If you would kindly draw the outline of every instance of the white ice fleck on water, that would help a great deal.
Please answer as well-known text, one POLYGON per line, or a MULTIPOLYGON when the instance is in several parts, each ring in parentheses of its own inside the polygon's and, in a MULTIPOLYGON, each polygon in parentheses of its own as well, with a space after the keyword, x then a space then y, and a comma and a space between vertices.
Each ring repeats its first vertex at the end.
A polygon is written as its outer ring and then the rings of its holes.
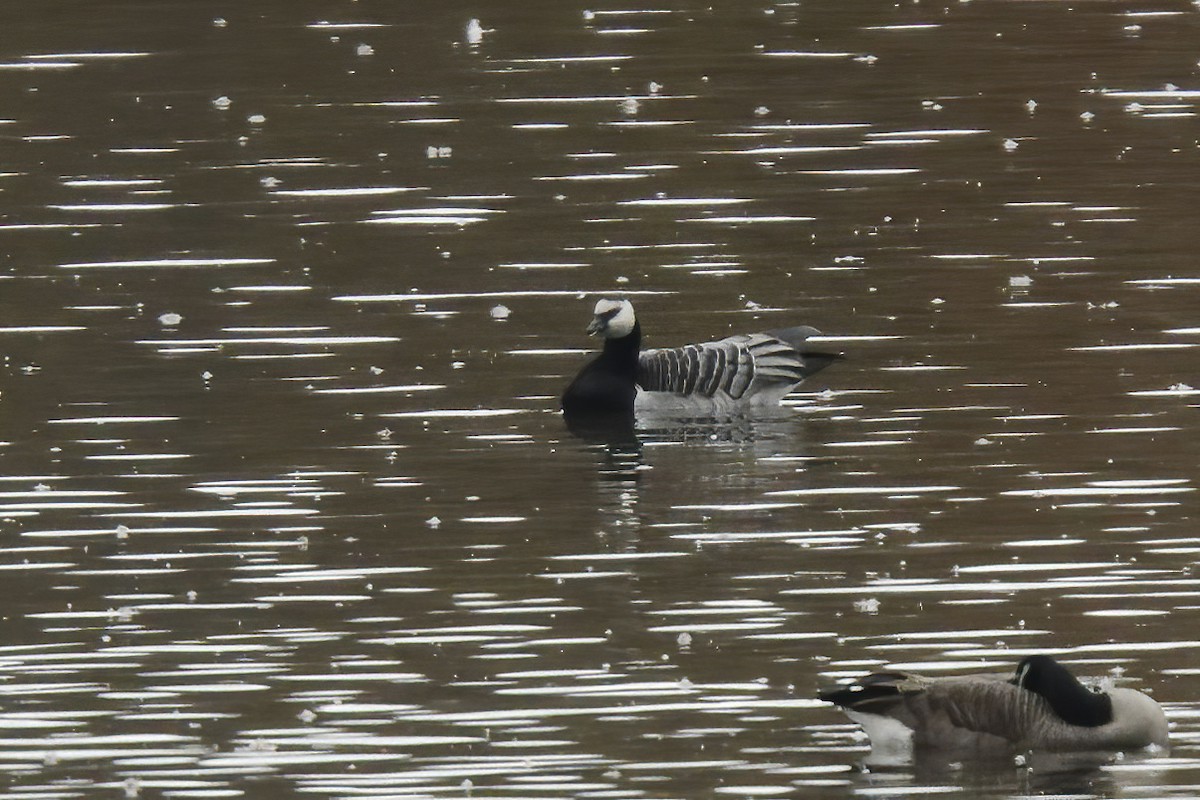
POLYGON ((164 326, 173 327, 178 325, 182 322, 183 318, 180 314, 173 312, 167 312, 162 314, 158 317, 158 321, 164 326))
POLYGON ((1006 151, 1010 152, 1014 151, 1019 148, 1019 143, 1015 140, 1011 138, 1006 138, 1003 143, 1003 147, 1006 151))
POLYGON ((212 101, 212 105, 216 108, 221 109, 227 109, 231 106, 232 102, 228 96, 223 95, 216 98, 212 101))
POLYGON ((490 315, 493 320, 501 321, 506 320, 510 317, 511 311, 508 307, 502 304, 498 304, 490 310, 490 315))
POLYGON ((361 43, 355 48, 356 55, 363 57, 373 55, 375 51, 371 46, 365 43, 361 43))
POLYGON ((880 607, 880 601, 875 598, 863 598, 865 599, 856 600, 853 604, 854 609, 860 613, 871 614, 878 614, 880 607))
POLYGON ((248 122, 253 125, 260 125, 265 123, 266 119, 265 115, 261 114, 252 114, 247 117, 248 122))
POLYGON ((470 45, 477 45, 481 43, 485 32, 479 19, 473 18, 468 21, 465 30, 465 40, 470 45))

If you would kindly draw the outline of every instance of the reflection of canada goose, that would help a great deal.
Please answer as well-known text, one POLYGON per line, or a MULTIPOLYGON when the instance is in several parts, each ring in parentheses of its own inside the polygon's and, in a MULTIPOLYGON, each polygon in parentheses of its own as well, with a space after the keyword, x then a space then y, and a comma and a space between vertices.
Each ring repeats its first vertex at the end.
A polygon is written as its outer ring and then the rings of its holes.
POLYGON ((932 678, 902 673, 876 673, 847 686, 819 694, 820 699, 836 704, 865 729, 874 747, 893 748, 898 744, 945 749, 988 749, 1004 747, 1066 751, 1134 749, 1168 743, 1168 725, 1163 711, 1152 698, 1136 690, 1116 687, 1105 692, 1084 687, 1066 668, 1047 655, 1034 655, 1022 659, 1012 679, 997 674, 932 678))
POLYGON ((722 340, 667 349, 640 351, 641 328, 630 301, 602 299, 595 306, 593 319, 587 333, 604 335, 604 351, 581 370, 562 396, 562 408, 567 415, 632 415, 635 410, 663 410, 708 414, 774 406, 800 382, 842 356, 834 354, 813 352, 804 349, 805 340, 819 332, 806 326, 731 336, 722 340))

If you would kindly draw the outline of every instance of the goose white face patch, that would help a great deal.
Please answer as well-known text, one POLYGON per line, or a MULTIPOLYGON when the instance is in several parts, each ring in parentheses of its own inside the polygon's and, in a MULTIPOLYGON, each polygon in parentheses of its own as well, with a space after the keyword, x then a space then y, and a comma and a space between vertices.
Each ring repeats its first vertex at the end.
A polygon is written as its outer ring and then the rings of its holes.
POLYGON ((626 300, 601 299, 595 306, 594 311, 595 318, 593 324, 607 338, 620 338, 631 333, 636 323, 636 318, 632 304, 626 300))

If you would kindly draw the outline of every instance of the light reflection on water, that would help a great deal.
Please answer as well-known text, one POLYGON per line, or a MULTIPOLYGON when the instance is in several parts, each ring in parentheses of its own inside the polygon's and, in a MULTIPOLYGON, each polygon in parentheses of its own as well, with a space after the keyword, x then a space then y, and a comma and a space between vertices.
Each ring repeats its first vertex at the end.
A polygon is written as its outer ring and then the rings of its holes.
POLYGON ((0 60, 6 160, 1 166, 4 319, 0 329, 0 564, 8 599, 0 658, 0 758, 7 796, 633 797, 1195 796, 1196 531, 1194 226, 1180 177, 1195 171, 1195 12, 1026 3, 856 8, 830 2, 750 8, 593 9, 537 4, 410 17, 383 8, 311 14, 288 3, 166 20, 130 7, 64 17, 46 7, 13 24, 18 48, 0 60), (874 764, 858 727, 814 698, 817 688, 887 666, 944 674, 1010 667, 1031 652, 1059 653, 1083 673, 1151 691, 1173 724, 1171 755, 1036 757, 1026 762, 874 764), (596 295, 635 296, 651 347, 794 323, 815 324, 849 358, 816 377, 772 416, 729 420, 643 418, 633 430, 571 433, 553 408, 565 382, 596 344, 582 333, 596 295))

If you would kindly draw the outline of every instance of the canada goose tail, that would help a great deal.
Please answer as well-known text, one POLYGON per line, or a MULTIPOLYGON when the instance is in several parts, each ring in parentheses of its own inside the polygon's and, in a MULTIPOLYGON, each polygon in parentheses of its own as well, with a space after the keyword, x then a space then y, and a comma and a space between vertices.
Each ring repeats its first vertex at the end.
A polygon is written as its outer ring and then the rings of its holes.
POLYGON ((863 677, 854 683, 818 693, 819 700, 832 703, 846 709, 866 713, 883 714, 891 707, 902 701, 905 694, 919 691, 921 687, 913 686, 913 677, 902 673, 875 673, 863 677))

